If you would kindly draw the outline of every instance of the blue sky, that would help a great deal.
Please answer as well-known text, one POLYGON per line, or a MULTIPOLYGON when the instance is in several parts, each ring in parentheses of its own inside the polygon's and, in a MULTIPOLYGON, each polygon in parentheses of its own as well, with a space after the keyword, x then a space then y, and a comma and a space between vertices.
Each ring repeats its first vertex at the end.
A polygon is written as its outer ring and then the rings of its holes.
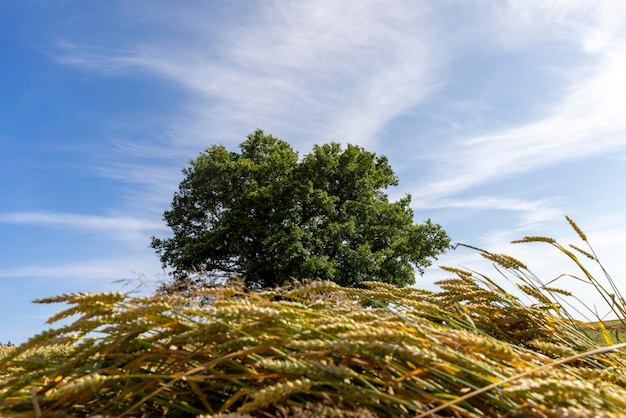
MULTIPOLYGON (((509 245, 510 241, 526 235, 548 235, 580 245, 564 218, 567 213, 584 229, 607 268, 619 283, 626 273, 623 254, 626 247, 626 115, 626 4, 622 1, 515 1, 447 0, 431 2, 367 0, 265 1, 144 1, 0 0, 0 330, 0 342, 21 342, 45 328, 44 320, 62 307, 30 304, 34 298, 79 291, 131 290, 115 280, 147 280, 146 293, 163 277, 159 261, 149 246, 151 236, 169 233, 160 216, 168 207, 187 161, 212 144, 221 143, 233 149, 258 127, 291 143, 303 155, 315 144, 333 141, 358 144, 389 157, 401 185, 388 193, 394 199, 410 192, 418 221, 428 218, 443 225, 454 240, 519 257, 546 280, 576 270, 551 248, 539 245, 509 245)), ((441 257, 437 264, 488 269, 473 251, 458 250, 441 257)), ((585 284, 561 279, 556 283, 596 303, 585 284)), ((447 275, 432 267, 416 284, 427 287, 447 275)))

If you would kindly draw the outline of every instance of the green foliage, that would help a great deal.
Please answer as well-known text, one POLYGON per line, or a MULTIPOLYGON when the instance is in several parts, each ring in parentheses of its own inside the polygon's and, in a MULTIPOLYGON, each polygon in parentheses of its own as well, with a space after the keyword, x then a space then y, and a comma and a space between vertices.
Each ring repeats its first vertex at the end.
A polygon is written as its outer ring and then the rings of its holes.
POLYGON ((172 290, 189 288, 189 272, 196 270, 217 274, 243 276, 249 288, 278 287, 293 278, 309 278, 333 281, 345 286, 353 286, 369 279, 403 286, 414 283, 415 267, 421 272, 431 264, 431 260, 449 248, 449 238, 440 226, 427 221, 423 224, 414 224, 409 195, 397 202, 390 202, 383 190, 398 183, 386 158, 352 145, 343 150, 337 143, 315 146, 312 152, 300 160, 288 143, 268 135, 259 130, 252 134, 241 144, 239 153, 227 151, 224 146, 212 146, 198 156, 183 172, 185 177, 164 217, 174 236, 166 239, 153 238, 152 246, 160 256, 162 262, 173 268, 175 280, 172 290))

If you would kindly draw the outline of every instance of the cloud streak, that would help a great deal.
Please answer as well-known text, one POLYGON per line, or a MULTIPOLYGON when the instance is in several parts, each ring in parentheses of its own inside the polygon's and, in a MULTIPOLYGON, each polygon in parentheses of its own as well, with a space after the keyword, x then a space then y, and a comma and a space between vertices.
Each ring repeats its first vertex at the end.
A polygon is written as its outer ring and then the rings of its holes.
POLYGON ((99 259, 53 265, 39 265, 33 264, 0 270, 0 280, 7 279, 12 280, 26 278, 40 281, 48 286, 52 284, 57 290, 52 291, 49 287, 45 287, 50 294, 69 291, 74 292, 84 291, 88 292, 133 290, 139 286, 142 293, 147 293, 155 289, 161 281, 167 281, 166 275, 161 271, 155 270, 155 264, 152 259, 144 258, 116 259, 99 259))
POLYGON ((467 210, 500 211, 520 212, 520 229, 527 229, 543 222, 559 220, 562 216, 563 210, 554 206, 556 199, 546 198, 534 201, 525 200, 516 198, 507 198, 495 196, 478 196, 473 198, 463 199, 446 199, 435 202, 432 206, 422 203, 418 203, 414 206, 419 209, 456 208, 467 210))
POLYGON ((436 180, 413 192, 419 199, 438 199, 453 195, 471 188, 532 171, 562 162, 582 160, 596 156, 626 151, 626 123, 622 110, 626 105, 626 82, 623 76, 626 72, 626 47, 612 45, 598 57, 592 76, 573 82, 569 92, 560 102, 544 107, 546 116, 538 120, 519 126, 479 136, 457 139, 453 146, 445 146, 448 162, 440 160, 436 180))
POLYGON ((68 264, 57 266, 46 266, 36 265, 24 266, 0 271, 0 278, 5 277, 29 277, 53 279, 64 279, 81 281, 86 280, 90 281, 102 279, 111 280, 130 279, 133 275, 130 270, 119 269, 120 259, 106 261, 92 261, 81 263, 68 264))
MULTIPOLYGON (((394 120, 440 92, 447 82, 440 71, 465 52, 453 43, 472 33, 476 42, 485 42, 487 49, 517 48, 552 39, 577 45, 581 53, 588 53, 596 65, 579 70, 559 69, 572 72, 569 92, 562 100, 543 107, 544 118, 522 125, 473 137, 448 138, 429 144, 441 169, 433 172, 427 185, 411 191, 418 200, 445 198, 476 186, 557 163, 625 149, 626 123, 621 115, 626 94, 626 51, 616 46, 624 42, 623 23, 613 17, 623 9, 619 2, 603 2, 595 7, 582 2, 560 2, 550 5, 540 2, 507 2, 486 8, 486 2, 471 3, 476 10, 491 10, 478 16, 483 27, 454 27, 454 36, 434 28, 435 11, 411 2, 400 2, 391 7, 384 1, 372 0, 360 2, 314 1, 293 3, 269 2, 254 6, 218 34, 198 23, 211 17, 212 8, 200 7, 195 15, 178 6, 165 13, 151 13, 151 24, 165 28, 170 20, 187 24, 177 40, 168 42, 136 40, 114 48, 91 47, 67 42, 61 45, 61 63, 110 74, 142 71, 165 78, 192 93, 180 114, 167 121, 170 137, 151 145, 163 155, 168 148, 180 155, 182 143, 191 148, 217 141, 235 143, 257 127, 293 141, 297 149, 308 148, 312 142, 337 140, 371 146, 379 141, 379 133, 394 120), (440 156, 447 155, 454 164, 447 164, 440 156), (212 39, 210 48, 201 44, 212 39)), ((145 4, 127 9, 136 15, 146 15, 145 4)))
POLYGON ((43 226, 52 227, 64 227, 86 231, 95 232, 105 232, 115 234, 122 233, 126 234, 131 233, 165 230, 163 223, 142 219, 124 216, 118 217, 112 217, 74 214, 70 213, 34 212, 16 212, 14 213, 0 213, 0 223, 43 226))
MULTIPOLYGON (((171 80, 196 95, 187 109, 189 115, 197 114, 197 122, 215 137, 240 140, 243 135, 260 126, 276 134, 308 141, 329 138, 364 144, 372 143, 376 135, 390 120, 433 92, 433 70, 438 64, 433 32, 429 33, 426 9, 411 2, 397 3, 394 8, 379 0, 369 0, 364 2, 308 1, 295 3, 269 2, 258 5, 253 18, 245 17, 242 22, 236 22, 221 34, 219 44, 203 48, 194 39, 206 39, 206 30, 193 22, 207 19, 211 11, 202 8, 196 16, 187 16, 189 30, 175 47, 142 41, 124 48, 111 49, 96 48, 64 43, 59 59, 62 63, 111 74, 139 69, 171 80)), ((189 137, 199 132, 198 126, 188 126, 189 137)), ((184 12, 175 8, 170 15, 184 12)))

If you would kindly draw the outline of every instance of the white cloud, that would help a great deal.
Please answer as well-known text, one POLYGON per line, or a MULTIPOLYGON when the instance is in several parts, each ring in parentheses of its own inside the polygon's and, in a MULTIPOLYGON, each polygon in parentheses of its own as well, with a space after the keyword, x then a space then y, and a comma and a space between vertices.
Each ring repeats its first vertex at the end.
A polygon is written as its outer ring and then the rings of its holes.
MULTIPOLYGON (((370 0, 357 3, 337 1, 278 2, 264 3, 253 14, 222 28, 218 43, 203 46, 197 39, 206 39, 211 25, 196 25, 210 17, 211 9, 200 8, 195 16, 174 7, 166 18, 177 20, 177 14, 184 13, 189 29, 175 44, 139 41, 113 49, 97 48, 65 42, 58 58, 62 63, 107 73, 116 73, 140 69, 167 78, 196 94, 185 110, 185 128, 177 126, 181 136, 188 137, 185 132, 197 133, 199 127, 189 125, 189 114, 202 114, 196 122, 220 139, 240 138, 258 126, 278 135, 316 141, 338 139, 356 143, 369 144, 386 123, 431 93, 434 85, 431 81, 439 62, 434 34, 430 33, 427 10, 413 2, 400 2, 391 7, 384 1, 370 0)), ((146 12, 138 8, 135 13, 146 12)))
POLYGON ((525 46, 564 39, 581 47, 594 42, 594 56, 585 69, 558 69, 573 78, 569 95, 559 103, 545 106, 544 119, 474 138, 458 138, 454 144, 433 144, 433 154, 450 156, 456 168, 445 167, 430 186, 414 195, 446 196, 495 178, 528 171, 556 162, 609 151, 622 146, 623 125, 620 115, 626 86, 621 76, 626 68, 624 52, 615 47, 624 40, 621 2, 606 1, 591 6, 586 2, 470 2, 474 25, 464 21, 443 29, 432 24, 446 21, 439 14, 456 12, 453 7, 430 8, 411 2, 388 3, 380 0, 370 0, 357 3, 340 1, 268 2, 252 6, 226 26, 201 24, 211 18, 212 8, 197 3, 196 14, 176 5, 166 11, 147 2, 125 10, 157 27, 170 28, 177 22, 177 37, 168 38, 138 39, 107 48, 64 42, 58 59, 66 64, 109 73, 143 71, 164 77, 194 93, 181 108, 181 113, 162 123, 168 125, 169 138, 152 145, 162 154, 181 151, 180 143, 205 145, 213 141, 240 142, 245 134, 259 127, 294 142, 295 147, 332 139, 372 146, 384 126, 445 86, 445 68, 454 56, 461 56, 483 45, 495 50, 512 41, 525 46), (596 73, 586 80, 579 79, 590 72, 596 73))
POLYGON ((149 220, 124 216, 101 216, 66 213, 38 212, 16 212, 14 213, 0 213, 0 223, 31 225, 54 227, 62 227, 94 232, 104 232, 118 238, 128 237, 130 234, 161 230, 165 229, 163 222, 149 220))
POLYGON ((557 199, 551 198, 544 198, 539 200, 533 201, 516 198, 507 198, 495 196, 477 196, 472 198, 460 199, 444 199, 429 203, 426 202, 413 205, 416 209, 454 208, 466 210, 497 211, 501 211, 520 212, 520 225, 517 230, 522 230, 534 227, 538 224, 550 221, 554 221, 562 218, 563 214, 563 210, 553 205, 557 199))
MULTIPOLYGON (((559 62, 557 56, 533 65, 557 75, 556 79, 569 85, 561 97, 552 96, 549 102, 534 101, 531 109, 517 109, 513 98, 504 102, 509 114, 517 112, 540 115, 526 123, 473 134, 472 129, 456 130, 451 134, 428 142, 428 146, 421 146, 415 158, 433 168, 427 178, 420 178, 420 185, 412 188, 411 193, 417 202, 422 202, 426 206, 440 207, 439 200, 445 200, 476 187, 528 173, 563 162, 579 162, 594 156, 612 154, 626 150, 626 120, 622 115, 626 102, 626 83, 623 76, 626 72, 626 3, 618 1, 604 1, 591 4, 583 1, 561 1, 545 3, 540 1, 474 2, 476 18, 483 27, 468 25, 468 29, 458 29, 470 39, 461 43, 466 51, 449 44, 449 39, 443 45, 451 55, 461 56, 487 50, 497 58, 503 49, 538 50, 559 42, 561 50, 576 54, 576 61, 559 62), (589 48, 589 42, 594 43, 593 52, 589 48)), ((485 111, 474 108, 463 111, 468 115, 485 111)), ((481 70, 489 74, 489 62, 485 62, 481 70)), ((497 126, 499 121, 495 120, 486 125, 497 126)), ((517 58, 524 58, 523 52, 518 52, 517 58)), ((471 100, 479 104, 479 96, 471 100)), ((511 59, 510 53, 501 59, 511 59)), ((523 80, 528 79, 528 74, 523 74, 523 80)))
POLYGON ((41 265, 33 264, 0 270, 0 279, 30 279, 37 280, 41 283, 40 287, 51 294, 68 291, 76 292, 83 291, 95 292, 100 291, 117 290, 121 291, 132 290, 134 286, 141 286, 144 291, 154 290, 160 282, 167 280, 156 257, 138 256, 130 258, 95 259, 71 263, 48 265, 41 265))
POLYGON ((522 45, 537 39, 570 36, 580 33, 581 28, 576 26, 574 22, 587 22, 595 7, 587 2, 573 0, 555 1, 547 2, 539 0, 520 1, 516 0, 510 0, 503 2, 495 2, 492 8, 494 24, 497 28, 502 40, 510 46, 522 45))
POLYGON ((503 179, 515 174, 528 172, 560 162, 581 160, 594 156, 626 150, 626 120, 623 116, 623 109, 626 105, 626 82, 623 76, 626 72, 626 49, 616 49, 606 54, 597 66, 593 76, 574 85, 568 95, 560 102, 548 110, 545 118, 517 127, 477 137, 460 139, 454 146, 446 146, 447 161, 440 161, 438 179, 413 193, 419 199, 428 199, 446 197, 475 186, 503 179))
POLYGON ((107 262, 97 261, 90 261, 81 263, 56 266, 42 266, 38 265, 22 266, 15 268, 0 271, 0 277, 39 278, 79 280, 97 280, 102 279, 113 280, 128 279, 132 277, 130 270, 119 269, 120 260, 115 259, 107 262))
MULTIPOLYGON (((164 224, 161 219, 163 210, 169 206, 179 183, 183 177, 181 173, 182 165, 178 166, 160 166, 156 164, 127 163, 119 161, 96 166, 95 171, 100 176, 118 181, 124 185, 121 189, 121 193, 125 199, 125 210, 135 214, 136 219, 146 222, 145 229, 164 229, 164 224)), ((117 218, 113 216, 111 222, 120 222, 127 217, 117 218)))

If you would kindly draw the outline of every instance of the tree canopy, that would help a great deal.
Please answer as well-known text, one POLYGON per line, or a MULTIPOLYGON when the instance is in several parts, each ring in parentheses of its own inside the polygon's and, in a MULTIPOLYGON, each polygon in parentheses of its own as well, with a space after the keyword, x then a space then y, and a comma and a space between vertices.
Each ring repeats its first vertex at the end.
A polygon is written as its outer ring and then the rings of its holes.
POLYGON ((239 147, 241 152, 229 152, 223 145, 214 145, 202 152, 183 169, 184 178, 174 196, 170 210, 164 212, 164 219, 174 235, 164 239, 153 237, 152 245, 163 263, 173 269, 174 280, 184 287, 189 279, 188 271, 201 270, 210 274, 230 274, 242 277, 249 288, 278 287, 293 278, 331 280, 343 286, 354 286, 368 279, 403 286, 415 283, 415 269, 421 273, 440 254, 449 248, 450 240, 442 227, 427 220, 421 224, 415 224, 410 195, 391 203, 384 189, 397 185, 398 181, 385 156, 380 156, 350 144, 344 149, 337 143, 318 145, 301 159, 288 143, 257 129, 239 147))

